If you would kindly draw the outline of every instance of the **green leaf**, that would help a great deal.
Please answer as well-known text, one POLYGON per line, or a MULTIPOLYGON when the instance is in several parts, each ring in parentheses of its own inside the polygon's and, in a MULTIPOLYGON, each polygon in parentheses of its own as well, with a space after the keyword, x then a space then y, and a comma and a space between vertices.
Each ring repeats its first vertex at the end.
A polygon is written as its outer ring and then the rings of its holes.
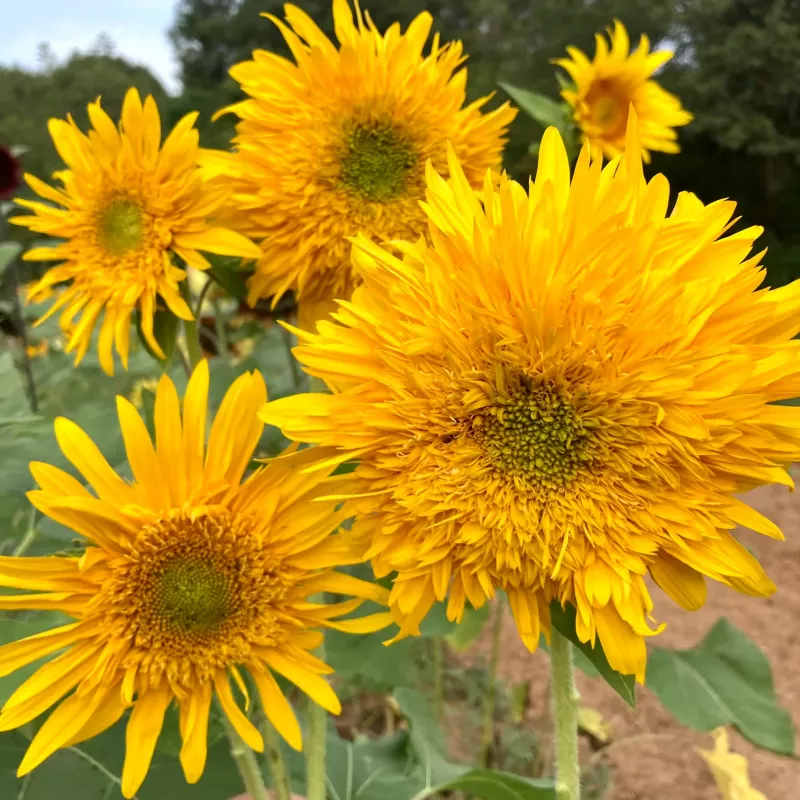
POLYGON ((501 82, 500 86, 515 102, 519 107, 544 127, 554 126, 560 130, 564 129, 569 117, 568 107, 564 103, 555 101, 546 96, 505 83, 501 82))
POLYGON ((556 795, 553 781, 548 779, 533 780, 509 773, 487 769, 473 769, 453 781, 432 788, 431 794, 459 790, 486 800, 555 800, 556 795))
POLYGON ((20 243, 13 241, 7 241, 5 242, 0 242, 0 277, 4 273, 7 268, 11 265, 23 249, 20 243))
POLYGON ((247 298, 248 291, 245 281, 241 276, 241 259, 228 258, 217 256, 210 256, 212 267, 207 270, 207 274, 233 297, 241 301, 247 298))
MULTIPOLYGON (((399 731, 392 735, 373 740, 366 737, 358 737, 352 742, 343 739, 333 732, 329 734, 327 740, 327 760, 326 764, 329 799, 337 800, 409 800, 424 786, 420 770, 409 764, 408 753, 409 735, 407 731, 399 731)), ((303 774, 297 775, 294 769, 293 773, 302 780, 303 774)))
POLYGON ((325 652, 327 661, 334 670, 337 677, 355 684, 362 689, 379 693, 388 693, 398 687, 411 687, 419 684, 420 672, 417 656, 418 642, 411 638, 404 639, 388 647, 382 643, 390 636, 384 631, 356 636, 338 631, 330 630, 326 632, 325 652))
POLYGON ((408 720, 410 727, 410 744, 426 775, 428 784, 433 785, 445 784, 455 779, 467 771, 467 767, 449 762, 444 755, 446 748, 443 734, 434 716, 431 703, 428 697, 418 692, 408 689, 398 689, 394 694, 395 701, 404 717, 408 720))
POLYGON ((140 311, 137 310, 135 316, 137 333, 142 346, 151 357, 161 364, 170 360, 174 351, 179 325, 179 320, 172 312, 165 308, 159 307, 154 314, 153 333, 154 337, 165 354, 166 358, 162 359, 149 345, 143 333, 141 325, 142 321, 140 311))
POLYGON ((568 604, 564 609, 556 600, 550 606, 551 621, 554 628, 573 643, 578 650, 588 659, 599 674, 626 702, 632 708, 636 708, 635 687, 635 677, 631 675, 623 675, 612 668, 608 662, 599 639, 593 648, 591 644, 581 642, 576 634, 575 627, 576 612, 574 607, 568 604))
POLYGON ((490 603, 486 602, 482 608, 476 610, 470 606, 466 606, 462 620, 447 636, 448 644, 456 651, 466 650, 478 637, 488 621, 490 614, 490 603))
MULTIPOLYGON (((445 755, 445 742, 442 732, 433 716, 428 698, 412 690, 401 689, 395 692, 394 698, 409 724, 409 742, 410 748, 418 763, 418 768, 407 776, 406 798, 413 797, 418 800, 448 791, 460 790, 487 800, 555 800, 554 783, 548 780, 534 781, 513 774, 487 769, 471 769, 467 766, 448 761, 445 755), (422 788, 415 792, 415 783, 422 778, 422 788)), ((380 794, 361 793, 358 800, 384 800, 380 794)))
POLYGON ((794 731, 791 714, 777 703, 769 662, 761 650, 740 630, 722 617, 696 648, 684 650, 654 649, 649 655, 646 685, 655 692, 661 702, 683 725, 706 732, 730 722, 747 738, 757 746, 786 755, 794 754, 794 731))

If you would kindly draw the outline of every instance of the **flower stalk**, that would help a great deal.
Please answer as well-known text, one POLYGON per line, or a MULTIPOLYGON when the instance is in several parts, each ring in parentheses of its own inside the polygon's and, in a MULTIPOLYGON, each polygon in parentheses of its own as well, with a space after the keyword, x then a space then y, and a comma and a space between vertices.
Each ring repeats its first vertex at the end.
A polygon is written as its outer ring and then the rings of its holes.
POLYGON ((575 688, 572 644, 553 628, 551 640, 551 687, 553 706, 556 773, 556 792, 558 800, 580 800, 580 771, 578 755, 578 704, 579 696, 575 688))
POLYGON ((503 614, 503 602, 498 596, 495 602, 495 610, 492 629, 492 638, 487 683, 484 701, 484 714, 479 761, 480 765, 484 767, 489 765, 494 735, 494 718, 496 702, 496 690, 498 674, 503 614))

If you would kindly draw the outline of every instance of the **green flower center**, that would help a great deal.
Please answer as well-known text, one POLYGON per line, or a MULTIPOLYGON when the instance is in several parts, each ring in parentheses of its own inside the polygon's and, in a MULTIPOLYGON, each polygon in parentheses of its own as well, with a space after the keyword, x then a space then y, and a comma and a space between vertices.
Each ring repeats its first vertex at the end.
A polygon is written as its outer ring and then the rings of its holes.
POLYGON ((158 615, 170 627, 176 628, 185 633, 206 633, 226 619, 232 609, 233 589, 231 578, 212 563, 203 563, 192 561, 167 563, 160 577, 154 605, 158 615))
POLYGON ((375 201, 388 201, 404 193, 410 172, 419 160, 410 139, 389 122, 358 123, 346 134, 341 161, 340 181, 349 189, 365 199, 375 201))
POLYGON ((131 250, 138 248, 142 243, 144 235, 144 215, 140 206, 133 200, 127 197, 117 197, 106 206, 98 216, 98 238, 101 245, 110 253, 115 256, 120 256, 131 250))
POLYGON ((553 488, 569 484, 589 459, 590 433, 570 403, 548 388, 530 388, 500 400, 471 419, 472 436, 481 445, 496 469, 504 473, 520 477, 538 485, 553 488))

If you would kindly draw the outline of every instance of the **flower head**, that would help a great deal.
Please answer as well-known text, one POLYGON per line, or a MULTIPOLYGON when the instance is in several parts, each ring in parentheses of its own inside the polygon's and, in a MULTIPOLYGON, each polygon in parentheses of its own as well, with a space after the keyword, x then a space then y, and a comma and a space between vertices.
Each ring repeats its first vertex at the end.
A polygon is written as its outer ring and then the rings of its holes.
POLYGON ((649 151, 679 152, 675 127, 685 125, 693 119, 693 115, 683 109, 679 99, 662 88, 651 77, 655 71, 672 57, 673 52, 662 50, 650 53, 648 36, 642 35, 637 51, 629 54, 630 44, 626 29, 621 22, 615 20, 614 29, 609 31, 610 49, 603 35, 596 34, 596 52, 593 62, 578 48, 567 47, 570 58, 559 59, 554 62, 566 70, 575 86, 560 93, 573 108, 575 120, 583 135, 583 140, 590 143, 595 154, 601 153, 610 158, 619 155, 624 147, 629 108, 633 106, 639 122, 640 138, 639 149, 645 161, 649 161, 649 151))
POLYGON ((113 373, 113 345, 127 367, 131 318, 136 309, 141 317, 141 330, 153 352, 164 355, 153 333, 154 314, 160 301, 179 318, 192 319, 192 312, 178 290, 187 273, 172 262, 171 251, 191 266, 204 269, 211 265, 199 251, 251 258, 260 256, 260 249, 239 233, 211 225, 209 218, 225 200, 224 191, 204 184, 197 162, 199 151, 195 112, 184 117, 161 145, 161 123, 155 101, 148 95, 143 105, 136 89, 130 89, 125 97, 119 128, 101 108, 99 99, 87 107, 93 128, 86 136, 72 120, 50 120, 49 127, 55 146, 69 169, 54 174, 64 188, 55 188, 29 174, 24 177, 31 188, 50 204, 21 200, 16 202, 34 211, 34 215, 15 217, 10 220, 34 231, 65 240, 54 247, 39 247, 28 251, 23 258, 33 261, 58 261, 30 291, 29 300, 37 300, 54 284, 65 282, 70 284, 40 321, 63 308, 61 323, 66 331, 79 313, 80 317, 69 338, 67 351, 77 351, 76 364, 83 358, 91 342, 92 332, 102 312, 98 346, 99 360, 106 373, 113 373))
POLYGON ((332 567, 361 560, 348 537, 333 534, 344 516, 335 500, 321 498, 336 491, 337 479, 325 477, 331 468, 305 473, 319 455, 311 450, 286 454, 241 481, 263 429, 255 414, 267 395, 259 373, 242 375, 228 390, 205 443, 208 370, 204 360, 192 375, 181 409, 175 387, 166 376, 159 383, 155 406, 155 446, 133 404, 120 396, 116 403, 134 482, 127 482, 114 472, 82 429, 63 418, 56 420, 56 436, 65 456, 93 488, 94 494, 66 472, 42 462, 30 465, 40 488, 28 494, 37 509, 85 537, 89 542, 81 557, 0 557, 0 585, 34 593, 0 595, 0 609, 55 609, 74 617, 73 623, 0 647, 0 676, 63 650, 19 686, 0 711, 0 732, 18 728, 60 702, 36 733, 17 773, 26 774, 57 750, 95 736, 117 722, 129 708, 122 793, 131 798, 145 778, 167 707, 177 703, 183 745, 179 756, 188 782, 198 781, 204 769, 209 712, 213 695, 246 744, 262 750, 262 736, 241 710, 230 686, 231 679, 248 698, 239 668, 249 671, 269 719, 292 747, 301 748, 301 732, 292 709, 273 676, 280 673, 330 712, 339 713, 339 702, 323 676, 332 670, 310 652, 322 642, 321 628, 328 627, 357 632, 375 630, 390 622, 385 612, 351 620, 336 620, 368 598, 386 604, 385 589, 333 571, 332 567), (309 597, 327 591, 356 597, 335 605, 323 605, 309 597))
POLYGON ((449 595, 448 615, 458 620, 467 601, 479 607, 499 588, 506 590, 522 640, 532 650, 548 627, 551 601, 577 607, 577 633, 582 641, 601 641, 612 667, 644 679, 645 645, 653 605, 645 578, 649 574, 679 605, 694 610, 705 603, 707 577, 750 595, 768 596, 775 588, 756 560, 730 533, 738 523, 780 539, 780 530, 734 495, 764 483, 793 484, 784 467, 800 456, 800 409, 772 403, 799 394, 800 384, 800 281, 775 291, 757 290, 765 275, 750 250, 761 229, 747 228, 726 236, 735 206, 727 200, 704 206, 693 194, 682 193, 668 214, 669 185, 661 174, 645 183, 632 115, 625 156, 603 167, 584 145, 571 180, 566 149, 554 128, 544 134, 536 179, 527 192, 510 178, 475 194, 452 155, 449 182, 430 170, 426 205, 431 241, 403 244, 404 259, 362 237, 355 242, 354 256, 366 282, 316 334, 302 333, 297 355, 309 373, 325 380, 334 393, 297 396, 267 404, 261 416, 298 440, 337 446, 344 458, 361 459, 350 488, 360 516, 352 532, 365 537, 376 576, 397 572, 389 603, 405 635, 414 633, 433 603, 449 595))
POLYGON ((10 149, 4 146, 0 146, 0 201, 9 199, 19 188, 21 184, 22 169, 18 158, 12 153, 10 149))
POLYGON ((460 41, 442 45, 435 35, 429 55, 422 55, 433 22, 430 13, 421 13, 402 34, 397 23, 382 34, 358 8, 355 22, 348 0, 333 0, 333 12, 338 48, 299 7, 285 5, 286 23, 266 14, 280 29, 294 56, 294 63, 265 51, 255 51, 252 61, 236 65, 230 72, 250 98, 224 109, 240 117, 234 142, 236 154, 211 154, 205 161, 209 173, 231 189, 238 202, 230 223, 254 238, 263 238, 264 255, 250 284, 250 302, 272 295, 276 300, 291 288, 301 300, 301 313, 308 322, 333 307, 332 298, 348 298, 357 282, 346 237, 361 232, 379 240, 414 239, 425 233, 425 218, 418 205, 424 194, 424 168, 429 158, 440 172, 447 170, 446 145, 451 142, 468 177, 477 187, 489 167, 500 167, 505 129, 516 113, 507 104, 489 113, 480 113, 488 97, 465 105, 466 70, 460 41))

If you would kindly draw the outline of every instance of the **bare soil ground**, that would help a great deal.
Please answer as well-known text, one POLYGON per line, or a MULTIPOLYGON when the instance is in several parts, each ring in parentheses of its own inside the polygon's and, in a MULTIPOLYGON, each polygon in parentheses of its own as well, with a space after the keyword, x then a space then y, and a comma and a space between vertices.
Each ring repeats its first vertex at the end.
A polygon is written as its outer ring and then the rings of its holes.
MULTIPOLYGON (((675 648, 691 647, 699 641, 722 615, 746 632, 765 651, 772 665, 779 701, 791 711, 797 730, 800 725, 800 493, 792 494, 782 487, 768 487, 752 492, 745 500, 780 525, 787 538, 783 543, 746 531, 740 531, 741 541, 755 554, 779 588, 776 596, 763 600, 746 597, 710 581, 707 606, 694 613, 684 612, 654 586, 655 618, 668 624, 666 630, 656 639, 658 644, 675 648)), ((583 705, 599 710, 612 727, 612 745, 594 756, 587 740, 582 743, 584 761, 605 759, 612 768, 612 787, 605 800, 719 800, 720 794, 703 759, 696 753, 696 748, 712 749, 711 737, 686 730, 669 715, 647 689, 638 689, 638 709, 634 712, 601 680, 590 679, 580 673, 577 679, 583 705)), ((547 657, 539 653, 530 655, 519 641, 512 619, 507 613, 502 634, 501 677, 513 683, 531 680, 530 705, 524 723, 544 733, 549 730, 547 657)), ((751 783, 771 800, 800 800, 800 762, 760 751, 734 732, 730 733, 731 748, 749 758, 751 783)), ((466 660, 479 660, 489 647, 487 629, 466 660)), ((795 469, 795 479, 800 481, 800 469, 795 469)))

